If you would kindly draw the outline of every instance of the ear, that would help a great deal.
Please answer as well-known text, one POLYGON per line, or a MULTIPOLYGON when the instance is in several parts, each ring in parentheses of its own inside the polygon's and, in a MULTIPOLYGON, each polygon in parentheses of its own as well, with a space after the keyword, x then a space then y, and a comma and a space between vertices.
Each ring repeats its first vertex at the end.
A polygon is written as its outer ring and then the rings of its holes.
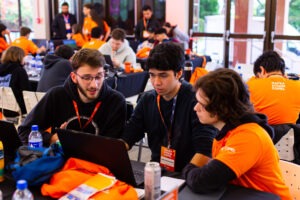
POLYGON ((177 77, 175 78, 179 80, 181 77, 183 73, 183 70, 179 70, 181 71, 177 72, 175 77, 177 77))
POLYGON ((260 77, 264 77, 268 74, 267 73, 264 67, 262 66, 260 66, 260 71, 261 69, 260 76, 260 77))
POLYGON ((70 75, 71 78, 73 82, 77 84, 77 80, 75 72, 71 72, 70 75))

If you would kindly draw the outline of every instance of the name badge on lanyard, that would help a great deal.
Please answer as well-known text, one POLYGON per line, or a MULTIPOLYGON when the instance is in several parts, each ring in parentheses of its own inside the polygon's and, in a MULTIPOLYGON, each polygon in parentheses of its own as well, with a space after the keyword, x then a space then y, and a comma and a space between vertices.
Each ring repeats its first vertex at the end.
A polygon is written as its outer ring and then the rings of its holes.
POLYGON ((163 146, 161 146, 161 147, 160 166, 163 167, 169 171, 175 172, 175 166, 176 150, 171 148, 172 129, 173 124, 174 120, 176 104, 177 100, 177 95, 173 98, 172 111, 170 121, 170 127, 167 127, 167 124, 166 124, 161 111, 160 102, 160 95, 158 95, 157 98, 157 102, 158 108, 162 122, 166 130, 168 138, 168 143, 167 147, 163 146))

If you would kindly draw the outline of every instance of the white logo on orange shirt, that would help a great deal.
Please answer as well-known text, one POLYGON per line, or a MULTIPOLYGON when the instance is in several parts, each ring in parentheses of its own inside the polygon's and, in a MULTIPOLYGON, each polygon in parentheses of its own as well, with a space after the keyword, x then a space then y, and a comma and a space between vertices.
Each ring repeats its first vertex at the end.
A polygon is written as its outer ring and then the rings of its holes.
POLYGON ((272 90, 280 90, 284 91, 285 89, 285 83, 283 82, 272 82, 272 90))
POLYGON ((221 148, 221 151, 227 151, 225 152, 235 153, 236 151, 234 148, 226 146, 225 146, 221 148))

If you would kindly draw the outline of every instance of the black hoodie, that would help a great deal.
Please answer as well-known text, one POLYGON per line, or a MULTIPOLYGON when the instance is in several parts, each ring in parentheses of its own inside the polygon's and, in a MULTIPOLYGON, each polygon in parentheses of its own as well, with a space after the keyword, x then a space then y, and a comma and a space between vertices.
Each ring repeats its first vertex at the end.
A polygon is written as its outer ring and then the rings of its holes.
MULTIPOLYGON (((91 115, 97 103, 102 102, 92 121, 83 131, 95 134, 95 128, 99 129, 99 135, 116 138, 120 137, 124 127, 126 116, 126 104, 124 96, 118 92, 112 89, 104 82, 98 98, 94 102, 86 103, 82 102, 79 96, 76 84, 74 84, 70 77, 65 82, 64 86, 60 86, 50 89, 40 102, 37 105, 28 115, 22 125, 18 128, 19 135, 23 143, 27 145, 29 134, 31 130, 31 126, 35 124, 39 125, 39 130, 45 130, 51 127, 53 133, 55 128, 59 128, 64 123, 71 119, 71 129, 80 130, 78 121, 72 101, 75 100, 78 106, 79 114, 82 117, 90 118, 91 115)), ((43 136, 44 146, 49 145, 51 134, 43 132, 43 136)), ((80 123, 84 124, 86 120, 82 119, 80 123)))
POLYGON ((49 54, 45 57, 44 62, 44 69, 43 69, 41 78, 38 84, 37 91, 40 92, 46 92, 51 88, 55 86, 62 86, 72 70, 71 64, 68 60, 56 55, 49 54))
POLYGON ((27 114, 26 109, 23 97, 22 91, 25 90, 29 90, 30 86, 28 76, 25 70, 21 64, 16 62, 8 62, 10 63, 5 63, 0 65, 0 78, 2 77, 3 78, 0 82, 0 86, 2 86, 6 82, 8 86, 11 87, 18 103, 22 114, 27 114), (6 79, 6 81, 5 82, 3 76, 4 77, 9 77, 11 74, 10 78, 6 79))

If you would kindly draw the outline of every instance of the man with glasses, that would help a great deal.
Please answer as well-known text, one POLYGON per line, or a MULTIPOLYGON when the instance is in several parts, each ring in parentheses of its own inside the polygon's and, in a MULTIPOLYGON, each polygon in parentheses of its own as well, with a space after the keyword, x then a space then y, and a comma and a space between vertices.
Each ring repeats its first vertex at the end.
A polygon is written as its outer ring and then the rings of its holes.
POLYGON ((82 49, 73 56, 71 64, 73 70, 63 86, 55 87, 48 91, 44 97, 28 115, 22 125, 18 129, 19 135, 23 143, 27 144, 30 131, 32 124, 38 124, 43 137, 44 145, 46 146, 54 142, 58 139, 54 128, 64 128, 82 131, 97 135, 118 138, 122 133, 126 117, 126 103, 124 97, 119 93, 111 89, 104 81, 105 72, 103 67, 105 63, 104 58, 99 51, 92 49, 82 49))

